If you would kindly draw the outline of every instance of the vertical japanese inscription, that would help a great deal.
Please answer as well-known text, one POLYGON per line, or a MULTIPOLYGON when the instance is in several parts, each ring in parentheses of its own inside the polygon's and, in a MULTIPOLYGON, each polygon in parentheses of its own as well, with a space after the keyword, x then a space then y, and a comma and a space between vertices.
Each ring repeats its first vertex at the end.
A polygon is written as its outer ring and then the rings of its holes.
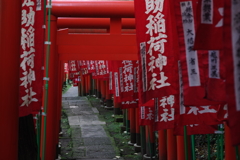
POLYGON ((124 92, 123 79, 122 67, 119 67, 119 71, 120 81, 120 86, 121 92, 124 92))
POLYGON ((94 71, 92 70, 96 70, 95 69, 94 61, 92 59, 90 62, 90 67, 91 65, 90 70, 94 71))
POLYGON ((145 107, 143 106, 141 106, 141 119, 145 119, 145 107))
POLYGON ((202 0, 201 11, 201 23, 204 24, 213 24, 213 0, 202 0))
POLYGON ((180 115, 185 114, 186 111, 184 110, 186 110, 184 104, 183 88, 182 74, 181 69, 181 65, 180 61, 178 61, 178 65, 179 77, 179 98, 180 102, 179 106, 180 110, 180 115))
POLYGON ((146 34, 150 36, 150 37, 147 42, 148 46, 146 58, 148 69, 147 67, 147 71, 151 74, 151 78, 147 83, 148 91, 150 90, 154 90, 159 89, 163 87, 170 86, 171 84, 167 82, 168 78, 165 73, 164 70, 164 66, 167 66, 167 57, 163 55, 165 52, 165 43, 167 43, 167 39, 168 35, 166 33, 166 27, 165 23, 166 19, 164 13, 164 0, 145 0, 146 9, 145 12, 146 16, 147 14, 146 34))
POLYGON ((36 11, 37 11, 41 10, 42 6, 41 8, 42 4, 41 0, 36 0, 37 4, 36 5, 36 11))
POLYGON ((134 93, 137 93, 138 89, 137 88, 138 78, 137 80, 138 67, 134 67, 134 78, 133 76, 134 80, 133 83, 134 81, 133 86, 134 93))
POLYGON ((90 70, 91 70, 90 61, 89 60, 85 61, 87 62, 87 69, 90 70))
MULTIPOLYGON (((98 61, 96 59, 95 63, 96 73, 96 75, 99 75, 99 70, 98 61)), ((83 65, 83 64, 82 63, 82 65, 83 65)))
POLYGON ((119 86, 118 77, 118 73, 116 72, 114 72, 114 76, 115 86, 115 91, 116 97, 119 97, 119 86))
POLYGON ((38 100, 39 99, 33 97, 37 95, 37 94, 38 93, 34 92, 33 84, 35 80, 36 82, 35 71, 35 65, 34 67, 35 57, 35 14, 36 8, 35 10, 36 5, 33 1, 29 0, 28 1, 24 0, 22 3, 22 10, 21 31, 21 49, 20 59, 21 63, 20 64, 20 71, 21 75, 20 80, 20 90, 24 90, 25 91, 24 95, 20 95, 21 97, 22 102, 20 102, 20 106, 27 106, 27 107, 33 102, 37 102, 38 100))
POLYGON ((101 75, 101 76, 107 73, 107 67, 106 69, 105 61, 103 60, 99 60, 98 63, 99 75, 101 75))
POLYGON ((211 50, 213 51, 208 51, 209 63, 209 78, 214 78, 219 79, 220 77, 219 64, 220 66, 219 62, 220 64, 219 57, 219 51, 217 50, 211 50))
POLYGON ((146 92, 147 90, 147 74, 146 59, 146 44, 147 43, 143 42, 141 43, 140 44, 140 52, 141 56, 142 68, 142 78, 143 92, 146 92))
POLYGON ((159 101, 160 103, 158 104, 160 104, 158 109, 164 112, 160 115, 161 117, 161 118, 160 122, 164 121, 165 122, 172 121, 174 120, 174 116, 175 110, 173 107, 174 103, 175 103, 175 99, 174 95, 168 95, 170 96, 165 96, 160 99, 159 101), (170 114, 169 112, 170 109, 170 114))
POLYGON ((158 99, 159 100, 158 98, 154 98, 155 114, 155 122, 158 122, 159 120, 159 114, 158 116, 159 109, 158 99))
POLYGON ((109 74, 109 90, 112 90, 112 71, 110 71, 109 74))
POLYGON ((186 57, 188 73, 189 86, 200 86, 200 76, 198 64, 198 59, 197 52, 193 50, 194 41, 195 37, 195 32, 194 23, 193 10, 192 3, 191 1, 188 1, 184 2, 180 2, 181 13, 182 17, 182 21, 184 36, 185 47, 186 53, 186 57))
POLYGON ((240 9, 239 11, 240 5, 240 0, 232 0, 231 3, 232 4, 231 9, 231 23, 232 29, 231 27, 232 41, 232 50, 234 66, 234 83, 235 91, 236 109, 238 111, 240 111, 240 9))
POLYGON ((133 70, 133 64, 131 60, 126 60, 122 61, 123 66, 122 69, 123 86, 124 88, 123 92, 128 92, 133 91, 133 83, 134 79, 133 70))

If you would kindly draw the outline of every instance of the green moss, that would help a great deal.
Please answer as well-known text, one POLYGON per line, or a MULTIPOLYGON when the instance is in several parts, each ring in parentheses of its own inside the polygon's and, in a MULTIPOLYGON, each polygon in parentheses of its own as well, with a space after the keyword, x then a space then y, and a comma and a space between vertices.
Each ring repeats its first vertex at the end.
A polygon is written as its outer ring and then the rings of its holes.
POLYGON ((116 122, 115 119, 117 118, 121 118, 124 116, 120 115, 114 115, 113 117, 113 111, 111 110, 107 110, 101 107, 97 107, 98 106, 100 106, 100 100, 93 97, 88 97, 89 100, 91 104, 97 108, 99 112, 99 119, 106 122, 106 126, 104 126, 104 128, 111 139, 113 143, 111 143, 115 145, 116 154, 120 156, 127 160, 140 160, 141 158, 141 156, 140 155, 136 155, 135 152, 134 147, 129 145, 128 143, 130 140, 130 135, 125 133, 121 133, 121 126, 123 126, 123 123, 121 122, 116 122))
POLYGON ((68 85, 64 85, 66 86, 62 88, 62 94, 66 93, 69 89, 70 88, 72 87, 72 84, 66 84, 68 85))

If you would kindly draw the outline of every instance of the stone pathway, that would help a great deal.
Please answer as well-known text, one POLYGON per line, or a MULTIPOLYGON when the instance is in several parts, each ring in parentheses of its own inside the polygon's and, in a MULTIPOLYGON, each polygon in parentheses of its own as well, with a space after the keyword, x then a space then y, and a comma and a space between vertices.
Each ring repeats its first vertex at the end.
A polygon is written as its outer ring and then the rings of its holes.
POLYGON ((82 160, 80 159, 89 160, 109 160, 116 159, 116 152, 113 145, 114 143, 105 131, 104 128, 105 122, 99 120, 98 116, 98 112, 97 108, 92 106, 86 97, 78 97, 77 87, 71 87, 62 97, 62 106, 64 111, 68 118, 69 127, 62 127, 62 135, 60 139, 61 145, 61 155, 62 159, 71 160, 82 160))

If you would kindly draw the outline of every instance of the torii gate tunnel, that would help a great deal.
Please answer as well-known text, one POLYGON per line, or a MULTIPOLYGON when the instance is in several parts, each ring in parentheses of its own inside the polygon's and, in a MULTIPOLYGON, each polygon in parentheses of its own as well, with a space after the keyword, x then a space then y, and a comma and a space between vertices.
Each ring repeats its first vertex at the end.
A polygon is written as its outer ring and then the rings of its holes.
POLYGON ((51 47, 50 51, 49 74, 50 81, 49 82, 47 119, 45 159, 47 160, 51 160, 55 158, 55 150, 58 143, 58 139, 61 110, 61 94, 63 67, 63 63, 68 60, 137 60, 137 52, 134 15, 134 6, 133 1, 73 1, 67 2, 57 1, 53 1, 52 6, 50 30, 51 34, 51 47))
MULTIPOLYGON (((49 29, 46 32, 50 31, 50 47, 49 68, 48 72, 50 80, 48 84, 47 119, 46 137, 45 152, 45 156, 44 160, 51 160, 56 159, 56 146, 58 146, 58 142, 61 111, 61 107, 63 67, 64 62, 71 60, 138 60, 135 28, 134 5, 134 1, 76 1, 78 0, 65 1, 53 0, 51 7, 51 16, 47 17, 47 21, 50 21, 49 29)), ((20 49, 21 27, 21 1, 11 0, 0 0, 0 52, 1 56, 0 61, 1 74, 0 81, 0 114, 0 125, 5 130, 0 132, 1 141, 0 146, 0 151, 1 159, 8 160, 14 160, 18 159, 18 136, 19 94, 19 74, 20 58, 19 53, 20 49)), ((225 159, 232 159, 234 153, 230 153, 230 141, 229 138, 225 140, 225 147, 229 157, 225 159)), ((184 153, 181 147, 183 144, 183 139, 177 139, 177 146, 182 150, 178 152, 178 157, 184 157, 184 153)))
MULTIPOLYGON (((135 31, 134 6, 133 1, 52 1, 51 17, 50 22, 50 39, 51 43, 50 47, 49 76, 48 100, 47 105, 48 106, 47 115, 46 151, 45 156, 45 160, 52 160, 56 158, 56 147, 58 144, 58 139, 61 110, 61 94, 62 82, 61 78, 63 73, 63 63, 68 60, 137 60, 137 55, 136 38, 135 31)), ((0 113, 1 111, 0 122, 1 126, 5 126, 4 132, 0 132, 0 137, 2 137, 0 149, 1 159, 5 159, 14 160, 18 158, 18 125, 19 75, 20 58, 19 58, 21 30, 21 1, 7 0, 0 0, 0 36, 0 47, 1 51, 0 68, 8 68, 0 70, 4 78, 1 76, 0 81, 1 86, 0 95, 3 100, 0 101, 0 113)))
POLYGON ((45 159, 50 160, 54 158, 58 141, 59 125, 61 109, 61 89, 62 83, 63 63, 68 60, 137 60, 137 54, 134 12, 134 6, 133 1, 69 1, 71 2, 52 1, 51 24, 50 30, 51 36, 51 46, 49 68, 49 76, 51 80, 49 83, 49 93, 47 122, 46 145, 46 149, 45 159), (54 72, 58 70, 58 73, 54 72))

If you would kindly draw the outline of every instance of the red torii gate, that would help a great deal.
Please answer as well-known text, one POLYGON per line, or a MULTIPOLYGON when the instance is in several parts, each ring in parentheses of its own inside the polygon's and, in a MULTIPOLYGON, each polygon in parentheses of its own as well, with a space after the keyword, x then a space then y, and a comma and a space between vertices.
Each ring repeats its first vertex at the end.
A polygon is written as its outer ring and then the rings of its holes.
POLYGON ((62 78, 63 70, 63 63, 68 60, 103 60, 101 59, 110 60, 137 60, 137 53, 136 36, 134 31, 122 31, 122 23, 125 29, 128 29, 128 25, 130 30, 135 28, 134 21, 134 6, 133 1, 69 1, 65 2, 59 1, 52 1, 51 23, 50 26, 51 36, 50 60, 49 63, 49 78, 50 78, 48 91, 47 118, 45 160, 51 160, 56 158, 56 147, 58 144, 58 138, 60 121, 61 109, 62 78), (63 29, 56 31, 62 26, 68 28, 72 27, 74 22, 78 22, 83 21, 79 24, 74 24, 74 28, 78 27, 81 29, 70 30, 72 29, 63 29), (93 29, 94 33, 83 33, 87 30, 80 30, 83 28, 93 29), (77 19, 72 17, 84 18, 86 19, 77 19), (97 30, 102 29, 106 26, 106 30, 97 30), (77 30, 77 34, 73 32, 77 30))
POLYGON ((64 27, 68 28, 95 29, 107 29, 107 33, 102 33, 74 34, 70 33, 67 29, 63 30, 59 30, 57 34, 57 47, 60 60, 98 60, 102 59, 115 60, 137 60, 137 56, 136 37, 135 32, 129 33, 122 33, 122 29, 135 29, 134 8, 133 1, 86 1, 82 2, 77 1, 63 2, 55 1, 57 2, 53 2, 52 15, 59 17, 57 21, 57 27, 60 28, 64 27), (80 18, 71 18, 73 17, 82 17, 80 18))
MULTIPOLYGON (((121 35, 121 18, 134 18, 134 8, 133 1, 69 1, 65 2, 59 1, 52 1, 51 32, 51 41, 49 73, 50 80, 49 83, 49 95, 47 121, 46 159, 51 160, 55 159, 55 152, 58 141, 59 125, 61 106, 61 76, 63 69, 63 61, 68 59, 66 53, 62 54, 60 49, 66 47, 58 38, 62 36, 68 37, 74 31, 70 29, 68 34, 66 30, 57 32, 58 27, 57 26, 58 17, 76 17, 93 18, 91 22, 95 22, 95 18, 110 18, 110 28, 105 28, 108 29, 113 41, 113 35, 117 38, 122 37, 116 35, 121 35), (59 46, 57 43, 58 40, 59 46)), ((18 115, 19 107, 18 103, 19 97, 18 95, 19 91, 19 74, 20 58, 19 54, 20 49, 21 25, 21 1, 9 0, 0 0, 0 52, 1 56, 0 61, 1 73, 4 77, 1 76, 0 81, 0 94, 1 98, 0 105, 0 110, 1 114, 0 119, 0 124, 1 128, 4 128, 4 132, 0 132, 0 136, 2 140, 0 144, 0 150, 1 158, 4 159, 14 160, 18 159, 18 115)), ((133 51, 131 59, 136 59, 136 49, 134 49, 134 34, 132 34, 131 51, 133 51)), ((74 59, 82 59, 85 57, 78 57, 75 55, 74 59)), ((90 58, 93 59, 99 55, 95 55, 90 58)), ((114 54, 119 54, 119 52, 111 52, 114 54)), ((127 48, 121 50, 127 52, 127 48)), ((114 48, 108 47, 110 51, 114 48)), ((122 43, 123 48, 126 43, 122 43)), ((123 59, 126 54, 123 53, 123 59)), ((105 56, 109 58, 112 56, 105 56)))
MULTIPOLYGON (((0 121, 0 127, 5 129, 0 133, 0 137, 2 137, 0 145, 0 151, 1 159, 16 160, 18 157, 18 111, 19 107, 18 102, 19 75, 20 57, 19 59, 21 25, 21 1, 9 0, 0 0, 0 56, 1 54, 0 63, 1 72, 0 85, 0 114, 1 112, 0 121)), ((61 96, 61 82, 58 80, 61 75, 63 69, 62 64, 64 57, 60 60, 57 51, 57 30, 58 26, 57 21, 61 19, 55 17, 71 16, 73 17, 80 13, 84 17, 98 17, 92 15, 97 15, 102 18, 118 18, 111 20, 111 25, 116 27, 111 33, 115 33, 119 28, 121 13, 126 17, 133 17, 133 2, 104 2, 104 4, 100 1, 95 1, 93 5, 89 2, 79 2, 79 6, 75 0, 70 2, 53 2, 53 14, 51 24, 51 38, 52 46, 51 44, 50 72, 49 94, 51 98, 48 103, 50 112, 48 112, 48 130, 47 138, 48 146, 46 155, 48 160, 54 159, 55 153, 55 145, 57 145, 58 139, 58 129, 60 116, 61 96), (97 6, 102 9, 97 10, 97 6), (73 6, 69 6, 69 4, 74 4, 73 6), (81 7, 81 9, 77 9, 77 7, 81 7), (111 13, 109 17, 107 15, 111 13), (58 99, 54 99, 55 96, 58 99), (58 95, 55 94, 57 91, 58 95)), ((229 129, 227 128, 226 133, 228 134, 226 139, 228 143, 226 151, 230 157, 234 155, 233 150, 228 146, 231 146, 229 139, 229 129)), ((59 31, 59 34, 66 35, 75 31, 72 30, 68 31, 59 31)), ((226 157, 226 159, 234 159, 232 158, 226 157)), ((177 154, 183 153, 182 151, 177 154)))
MULTIPOLYGON (((77 60, 81 59, 86 60, 96 60, 100 59, 117 60, 138 60, 137 55, 136 38, 134 32, 128 32, 127 34, 123 34, 122 27, 132 22, 124 22, 124 18, 134 18, 134 1, 77 1, 63 2, 57 1, 53 3, 51 22, 51 58, 49 75, 51 80, 49 84, 49 100, 48 104, 49 108, 48 113, 49 118, 47 124, 48 124, 47 129, 46 160, 52 160, 55 155, 55 147, 58 141, 59 124, 61 109, 61 87, 62 83, 61 79, 63 71, 63 62, 67 60, 77 60), (94 33, 86 34, 78 34, 87 30, 71 30, 65 29, 57 31, 58 25, 58 21, 64 20, 59 17, 77 17, 90 18, 85 20, 85 23, 80 24, 81 28, 98 28, 102 29, 108 22, 99 22, 103 24, 96 24, 100 21, 107 21, 99 18, 110 18, 110 25, 106 29, 106 31, 101 30, 90 30, 94 33), (92 21, 90 23, 86 21, 92 21), (58 70, 58 73, 54 72, 58 70), (58 95, 55 94, 57 91, 58 95), (75 32, 75 34, 71 34, 75 32)), ((183 154, 183 139, 178 137, 178 154, 183 154)), ((75 20, 76 22, 75 26, 80 20, 68 18, 68 23, 65 19, 65 25, 76 27, 72 24, 75 20)), ((227 150, 226 157, 234 154, 229 154, 231 149, 227 150)), ((225 141, 229 142, 228 135, 225 141)), ((178 157, 184 157, 184 155, 178 155, 178 157)), ((227 159, 233 159, 232 157, 227 159)))

